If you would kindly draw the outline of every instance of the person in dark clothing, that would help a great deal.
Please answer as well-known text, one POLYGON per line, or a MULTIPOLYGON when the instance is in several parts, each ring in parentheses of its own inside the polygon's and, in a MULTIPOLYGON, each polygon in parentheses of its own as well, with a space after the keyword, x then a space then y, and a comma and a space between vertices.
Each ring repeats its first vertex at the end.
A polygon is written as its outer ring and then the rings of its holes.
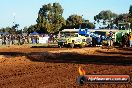
POLYGON ((126 47, 127 46, 129 41, 129 37, 127 33, 125 33, 122 37, 122 47, 126 47))
POLYGON ((11 35, 11 41, 14 46, 14 44, 15 36, 13 35, 11 35))
POLYGON ((3 40, 2 45, 6 45, 6 37, 7 36, 3 35, 3 39, 1 40, 3 40))
POLYGON ((92 37, 92 46, 96 46, 96 38, 94 37, 92 37))
POLYGON ((17 37, 18 41, 18 45, 22 44, 21 43, 21 38, 19 34, 17 37))

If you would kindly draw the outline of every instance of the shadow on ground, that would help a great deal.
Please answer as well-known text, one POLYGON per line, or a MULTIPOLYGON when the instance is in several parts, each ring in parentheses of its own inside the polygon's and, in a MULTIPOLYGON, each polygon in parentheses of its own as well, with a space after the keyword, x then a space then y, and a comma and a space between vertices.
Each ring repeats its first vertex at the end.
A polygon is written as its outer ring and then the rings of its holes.
POLYGON ((119 50, 128 51, 132 51, 132 47, 130 48, 131 47, 128 47, 124 48, 116 48, 119 50))
POLYGON ((128 55, 132 55, 132 53, 126 53, 128 54, 124 53, 116 52, 117 53, 113 52, 105 52, 97 51, 101 54, 100 55, 99 54, 97 55, 86 55, 73 52, 62 52, 58 53, 44 52, 32 52, 28 53, 14 52, 0 52, 0 55, 9 56, 15 57, 18 56, 26 56, 27 58, 28 59, 35 62, 43 62, 58 63, 68 63, 83 64, 99 64, 103 65, 101 64, 106 65, 125 65, 123 66, 127 65, 125 66, 130 65, 132 65, 132 56, 126 57, 125 56, 128 55), (122 54, 123 56, 117 55, 112 56, 111 54, 111 56, 107 55, 111 53, 114 54, 122 54), (105 56, 103 55, 100 53, 105 53, 105 56))
POLYGON ((58 48, 58 46, 31 46, 31 48, 58 48))
POLYGON ((11 56, 13 57, 18 56, 26 56, 27 54, 28 53, 16 52, 0 52, 0 55, 11 56))
POLYGON ((112 54, 116 55, 114 54, 126 55, 127 56, 128 55, 132 55, 132 52, 127 52, 129 51, 125 52, 107 52, 99 50, 96 50, 96 52, 101 53, 108 54, 112 54))
POLYGON ((46 52, 42 53, 41 54, 36 52, 37 53, 33 52, 35 53, 31 53, 26 57, 32 61, 44 62, 59 63, 68 63, 83 64, 101 64, 102 66, 102 64, 106 65, 104 64, 111 65, 132 65, 132 57, 115 56, 109 56, 93 55, 84 55, 76 53, 63 52, 61 53, 50 53, 46 52))

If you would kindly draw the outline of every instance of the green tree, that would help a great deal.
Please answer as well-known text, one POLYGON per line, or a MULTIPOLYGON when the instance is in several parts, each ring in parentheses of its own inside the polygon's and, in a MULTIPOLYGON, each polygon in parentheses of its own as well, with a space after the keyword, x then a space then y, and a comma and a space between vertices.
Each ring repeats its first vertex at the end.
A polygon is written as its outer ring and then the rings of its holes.
POLYGON ((128 22, 129 18, 128 20, 129 14, 127 13, 123 13, 125 14, 121 14, 116 17, 116 19, 114 19, 114 23, 117 24, 119 23, 117 22, 128 22))
POLYGON ((95 16, 94 15, 95 25, 97 23, 105 25, 108 25, 111 26, 109 25, 113 26, 110 24, 113 24, 113 20, 118 16, 117 14, 112 12, 109 10, 104 10, 106 11, 101 11, 100 13, 95 16))
POLYGON ((114 20, 116 24, 119 22, 128 22, 132 23, 132 5, 130 5, 129 12, 130 13, 124 13, 117 16, 115 20, 114 20))
POLYGON ((28 31, 28 27, 26 26, 22 29, 23 31, 23 33, 27 33, 28 31))
POLYGON ((71 28, 75 27, 73 28, 79 28, 79 25, 82 24, 83 21, 82 16, 76 15, 72 15, 68 17, 66 21, 67 26, 71 27, 71 28))
POLYGON ((129 12, 129 13, 132 18, 132 5, 130 5, 129 12))
POLYGON ((82 29, 85 28, 91 28, 89 29, 94 28, 95 28, 95 25, 94 24, 89 22, 89 20, 86 20, 81 17, 83 16, 75 15, 71 15, 67 18, 66 23, 65 29, 66 28, 72 28, 70 29, 76 28, 76 29, 81 27, 82 29))
MULTIPOLYGON (((35 25, 30 25, 27 30, 28 33, 31 33, 35 31, 39 31, 38 30, 37 24, 33 24, 35 25)), ((24 31, 26 31, 25 29, 24 31)))
POLYGON ((9 31, 10 34, 17 34, 19 30, 18 31, 19 24, 14 24, 16 25, 13 25, 11 29, 9 31))
POLYGON ((46 5, 41 6, 43 7, 41 8, 40 9, 38 13, 38 17, 36 21, 37 21, 37 25, 39 29, 44 30, 49 33, 54 33, 59 31, 64 24, 65 26, 65 21, 63 17, 62 18, 63 10, 63 9, 59 3, 55 3, 51 4, 50 3, 46 5))
POLYGON ((2 28, 1 27, 0 32, 6 33, 8 33, 12 30, 11 29, 10 27, 4 27, 6 28, 2 28))
POLYGON ((130 22, 131 24, 131 28, 132 30, 132 5, 130 5, 129 12, 128 22, 130 22))
POLYGON ((90 20, 87 20, 83 19, 83 21, 81 25, 82 30, 83 29, 87 28, 90 29, 94 29, 95 27, 96 26, 92 23, 88 21, 90 20))

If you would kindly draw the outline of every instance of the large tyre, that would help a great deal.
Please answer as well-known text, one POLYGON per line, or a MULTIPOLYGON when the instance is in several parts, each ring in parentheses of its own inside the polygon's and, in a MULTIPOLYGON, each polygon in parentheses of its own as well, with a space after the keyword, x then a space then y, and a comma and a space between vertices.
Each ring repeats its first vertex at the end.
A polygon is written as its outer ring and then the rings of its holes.
POLYGON ((70 47, 73 48, 74 48, 75 44, 74 46, 74 43, 70 43, 70 47))
POLYGON ((87 44, 91 44, 92 40, 91 38, 87 38, 86 41, 87 44))
POLYGON ((84 48, 86 46, 83 44, 84 43, 80 44, 80 48, 84 48))
POLYGON ((62 48, 62 46, 60 45, 58 45, 58 48, 62 48))
POLYGON ((63 45, 58 43, 58 48, 62 48, 63 46, 63 45))

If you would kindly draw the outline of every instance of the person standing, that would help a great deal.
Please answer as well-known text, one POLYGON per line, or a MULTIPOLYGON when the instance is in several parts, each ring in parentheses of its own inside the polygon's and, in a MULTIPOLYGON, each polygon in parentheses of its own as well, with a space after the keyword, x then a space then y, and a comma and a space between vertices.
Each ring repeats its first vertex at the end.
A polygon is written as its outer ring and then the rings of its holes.
POLYGON ((111 30, 109 33, 109 46, 113 46, 113 40, 112 35, 113 37, 113 32, 111 30))
POLYGON ((6 35, 4 35, 3 38, 3 44, 6 45, 6 35))
POLYGON ((18 41, 18 45, 21 45, 21 36, 19 34, 17 37, 18 41))
POLYGON ((126 32, 122 37, 122 47, 125 47, 129 44, 127 44, 129 40, 128 35, 126 32))
POLYGON ((92 46, 94 46, 95 48, 96 44, 96 37, 94 35, 92 38, 92 46))
POLYGON ((27 38, 27 44, 31 43, 30 42, 30 37, 28 33, 27 38))
POLYGON ((132 33, 130 33, 129 39, 130 43, 130 47, 132 47, 132 33))
POLYGON ((15 37, 14 35, 11 35, 11 44, 14 45, 15 37))

